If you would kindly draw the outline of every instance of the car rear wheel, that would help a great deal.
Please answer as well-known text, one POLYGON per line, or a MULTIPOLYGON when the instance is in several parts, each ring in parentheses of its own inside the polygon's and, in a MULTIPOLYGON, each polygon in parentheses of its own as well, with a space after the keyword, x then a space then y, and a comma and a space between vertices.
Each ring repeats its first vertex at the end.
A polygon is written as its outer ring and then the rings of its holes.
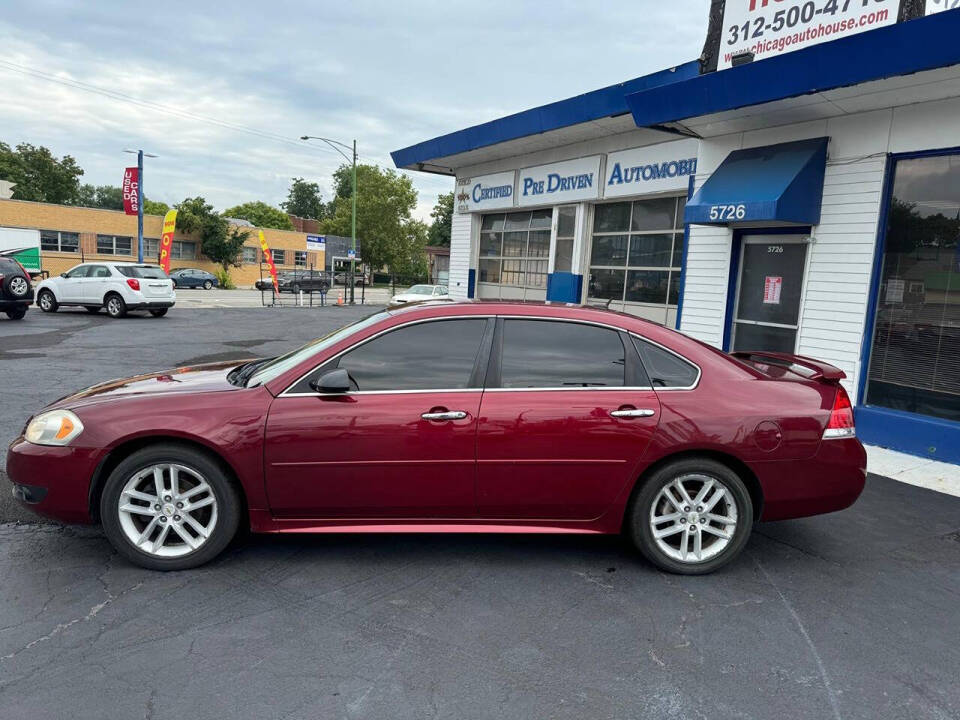
POLYGON ((106 535, 117 551, 130 561, 145 568, 164 571, 189 569, 210 561, 224 550, 236 534, 239 525, 241 504, 237 490, 219 463, 204 453, 192 448, 171 443, 154 445, 135 452, 120 463, 108 477, 100 502, 101 518, 106 535))
POLYGON ((121 318, 126 315, 127 311, 125 302, 122 297, 116 294, 112 294, 107 297, 106 303, 106 307, 108 314, 111 318, 121 318))
POLYGON ((741 478, 726 465, 706 458, 691 458, 667 464, 656 471, 641 487, 632 504, 628 519, 630 534, 636 546, 657 567, 671 573, 693 575, 710 573, 731 561, 741 552, 749 536, 753 522, 753 509, 750 495, 741 478))
POLYGON ((203 288, 206 290, 211 290, 213 286, 213 284, 211 280, 205 280, 203 284, 203 288))
POLYGON ((26 314, 27 310, 26 306, 19 306, 6 310, 5 313, 9 319, 14 320, 20 320, 24 318, 26 314))
POLYGON ((157 318, 165 316, 169 310, 166 308, 161 308, 159 309, 153 309, 149 311, 152 316, 157 318))
POLYGON ((48 290, 41 290, 37 298, 37 303, 43 312, 56 312, 59 306, 53 293, 48 290))

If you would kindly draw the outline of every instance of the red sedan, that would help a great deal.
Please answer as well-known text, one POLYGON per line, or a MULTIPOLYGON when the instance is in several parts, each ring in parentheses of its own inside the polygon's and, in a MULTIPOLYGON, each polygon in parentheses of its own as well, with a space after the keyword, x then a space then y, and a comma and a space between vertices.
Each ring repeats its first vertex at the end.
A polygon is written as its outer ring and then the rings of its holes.
POLYGON ((667 572, 710 573, 742 551, 755 520, 779 520, 835 511, 851 506, 864 488, 866 456, 854 430, 852 409, 837 368, 798 356, 761 353, 728 355, 675 332, 633 317, 585 307, 498 303, 437 303, 373 315, 280 357, 237 365, 206 365, 105 383, 62 399, 34 417, 8 451, 7 468, 17 497, 36 511, 66 522, 100 522, 119 553, 144 567, 165 570, 193 567, 217 557, 244 523, 255 532, 405 532, 626 533, 649 560, 667 572))

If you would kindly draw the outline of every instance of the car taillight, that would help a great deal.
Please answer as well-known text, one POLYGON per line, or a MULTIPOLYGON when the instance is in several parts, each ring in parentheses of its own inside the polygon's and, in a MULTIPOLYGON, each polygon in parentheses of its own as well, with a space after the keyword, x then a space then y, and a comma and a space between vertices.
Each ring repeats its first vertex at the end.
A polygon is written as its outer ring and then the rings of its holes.
POLYGON ((140 283, 138 279, 134 278, 127 278, 126 282, 130 288, 136 291, 140 291, 140 283))
POLYGON ((855 423, 852 405, 847 392, 842 386, 838 386, 838 390, 830 417, 823 435, 823 439, 856 437, 855 423))

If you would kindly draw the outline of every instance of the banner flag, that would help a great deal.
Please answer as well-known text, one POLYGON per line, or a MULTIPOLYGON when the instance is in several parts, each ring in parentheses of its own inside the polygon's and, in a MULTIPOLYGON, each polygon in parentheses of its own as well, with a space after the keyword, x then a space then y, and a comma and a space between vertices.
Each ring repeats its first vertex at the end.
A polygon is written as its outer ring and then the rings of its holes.
POLYGON ((176 226, 177 210, 169 210, 166 214, 164 219, 162 231, 162 239, 159 247, 158 258, 160 266, 166 274, 169 274, 170 266, 172 244, 176 226))
POLYGON ((140 195, 139 172, 138 167, 129 167, 125 169, 122 184, 122 195, 125 214, 130 215, 138 215, 140 203, 140 195))
POLYGON ((269 272, 271 276, 275 291, 279 292, 276 267, 271 253, 268 246, 262 229, 259 233, 259 239, 262 251, 264 256, 264 260, 267 264, 269 272))

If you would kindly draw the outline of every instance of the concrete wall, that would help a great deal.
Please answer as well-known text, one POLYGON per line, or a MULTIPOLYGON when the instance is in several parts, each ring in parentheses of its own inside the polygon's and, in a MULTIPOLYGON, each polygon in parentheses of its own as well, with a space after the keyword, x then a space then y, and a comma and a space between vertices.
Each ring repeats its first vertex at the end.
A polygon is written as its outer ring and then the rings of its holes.
MULTIPOLYGON (((127 215, 120 211, 94 209, 12 200, 0 200, 0 226, 79 233, 82 253, 42 252, 43 268, 53 274, 60 274, 84 260, 136 261, 137 217, 127 215), (97 234, 133 237, 131 256, 97 254, 97 234)), ((294 250, 306 251, 306 233, 269 229, 263 229, 270 250, 285 250, 284 264, 278 266, 278 270, 292 270, 294 266, 294 250)), ((199 254, 199 241, 197 237, 177 232, 174 239, 197 243, 197 259, 171 261, 171 268, 188 267, 198 268, 214 272, 220 268, 199 254)), ((241 267, 229 269, 234 283, 240 287, 251 286, 262 275, 259 263, 245 263, 241 267)), ((144 238, 160 239, 162 232, 162 216, 144 215, 144 238)), ((324 266, 324 253, 309 251, 307 255, 307 265, 322 270, 324 266)), ((257 228, 247 228, 251 233, 244 246, 255 248, 260 259, 260 249, 257 228)), ((157 262, 155 257, 144 257, 145 262, 157 262)))

